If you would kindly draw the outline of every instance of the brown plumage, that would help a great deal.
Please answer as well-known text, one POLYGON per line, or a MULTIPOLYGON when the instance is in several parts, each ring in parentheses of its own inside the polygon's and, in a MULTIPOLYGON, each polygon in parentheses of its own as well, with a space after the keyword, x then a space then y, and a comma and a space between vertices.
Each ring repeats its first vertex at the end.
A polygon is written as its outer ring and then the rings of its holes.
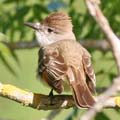
POLYGON ((38 65, 38 74, 42 76, 42 77, 56 92, 61 93, 64 89, 63 83, 66 77, 67 77, 70 85, 71 86, 76 104, 77 105, 81 107, 88 107, 92 106, 95 101, 92 95, 92 92, 95 92, 95 76, 94 71, 91 64, 90 55, 78 42, 70 40, 62 40, 64 41, 59 41, 49 45, 46 47, 40 49, 39 54, 40 56, 41 52, 44 57, 39 59, 38 63, 42 63, 38 65))
POLYGON ((41 23, 55 29, 63 32, 70 31, 71 30, 72 32, 72 27, 73 25, 71 23, 71 18, 68 16, 69 15, 63 12, 55 12, 57 13, 53 13, 51 14, 42 21, 41 23))
POLYGON ((26 25, 30 26, 36 30, 36 35, 37 39, 41 46, 40 51, 39 49, 38 71, 38 75, 53 89, 58 93, 62 93, 64 89, 64 85, 63 82, 67 79, 68 83, 73 93, 73 97, 77 106, 82 108, 91 107, 95 102, 95 100, 92 94, 95 92, 95 76, 93 68, 91 64, 91 57, 87 50, 79 44, 76 40, 73 32, 72 31, 72 27, 71 18, 65 13, 61 12, 58 12, 51 14, 42 21, 41 24, 37 23, 26 23, 26 25))

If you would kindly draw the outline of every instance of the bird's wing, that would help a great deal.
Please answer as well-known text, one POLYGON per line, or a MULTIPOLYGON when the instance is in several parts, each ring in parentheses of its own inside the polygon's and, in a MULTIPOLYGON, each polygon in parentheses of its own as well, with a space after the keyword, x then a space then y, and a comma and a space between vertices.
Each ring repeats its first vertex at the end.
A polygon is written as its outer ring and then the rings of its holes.
POLYGON ((38 70, 38 74, 40 74, 45 81, 57 92, 60 93, 63 91, 62 78, 62 76, 66 73, 67 69, 67 67, 64 61, 63 57, 62 57, 57 49, 47 50, 46 50, 43 48, 41 48, 39 52, 39 56, 40 56, 39 60, 38 64, 39 62, 38 70))
POLYGON ((88 106, 88 108, 92 106, 95 102, 95 101, 87 85, 85 80, 85 76, 80 69, 77 69, 71 66, 71 67, 68 68, 68 77, 70 84, 71 87, 73 92, 73 96, 76 104, 78 107, 87 108, 88 106))
POLYGON ((92 93, 95 93, 96 81, 94 70, 91 63, 91 57, 87 50, 83 48, 83 54, 82 59, 83 65, 85 72, 86 76, 86 80, 88 87, 92 93))

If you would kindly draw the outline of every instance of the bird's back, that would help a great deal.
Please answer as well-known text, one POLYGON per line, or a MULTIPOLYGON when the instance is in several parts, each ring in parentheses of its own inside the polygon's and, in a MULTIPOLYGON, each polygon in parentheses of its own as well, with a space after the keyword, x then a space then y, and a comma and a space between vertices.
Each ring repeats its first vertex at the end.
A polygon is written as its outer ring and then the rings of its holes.
POLYGON ((68 66, 71 65, 77 67, 79 67, 81 64, 83 52, 82 48, 83 49, 84 49, 77 41, 69 40, 63 40, 56 42, 50 45, 49 46, 50 49, 57 49, 63 57, 64 59, 64 60, 68 66))
MULTIPOLYGON (((61 69, 58 69, 60 68, 56 66, 57 68, 54 67, 55 70, 59 71, 58 74, 62 69, 63 71, 63 65, 67 66, 65 67, 67 71, 64 72, 63 76, 66 76, 73 92, 73 96, 76 104, 78 107, 91 107, 95 102, 95 101, 92 95, 92 91, 93 93, 95 89, 95 78, 94 71, 92 67, 91 62, 90 55, 87 50, 80 45, 77 41, 69 40, 62 40, 57 42, 56 42, 46 47, 46 50, 47 52, 55 54, 55 56, 58 56, 59 60, 52 64, 53 65, 57 65, 61 66, 61 69), (63 60, 62 61, 62 62, 59 61, 63 60), (59 57, 60 56, 62 57, 59 57)), ((51 60, 53 59, 54 60, 52 57, 51 60)), ((55 73, 55 72, 56 71, 52 72, 55 73)))

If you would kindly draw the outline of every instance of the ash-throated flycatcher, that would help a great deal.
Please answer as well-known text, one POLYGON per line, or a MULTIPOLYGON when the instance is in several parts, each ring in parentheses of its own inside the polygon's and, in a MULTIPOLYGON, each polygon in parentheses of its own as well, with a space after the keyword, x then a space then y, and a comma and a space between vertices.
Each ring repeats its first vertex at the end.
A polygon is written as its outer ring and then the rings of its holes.
POLYGON ((72 90, 73 94, 73 97, 77 106, 80 107, 90 107, 95 103, 95 99, 92 95, 95 91, 95 76, 93 68, 91 64, 91 57, 87 50, 78 43, 72 30, 72 26, 71 19, 66 13, 62 12, 58 12, 51 14, 47 17, 40 23, 26 23, 24 24, 34 29, 38 41, 41 47, 39 51, 38 70, 38 75, 42 77, 42 81, 43 80, 48 83, 48 85, 58 93, 62 93, 64 89, 63 81, 68 81, 68 84, 72 90))

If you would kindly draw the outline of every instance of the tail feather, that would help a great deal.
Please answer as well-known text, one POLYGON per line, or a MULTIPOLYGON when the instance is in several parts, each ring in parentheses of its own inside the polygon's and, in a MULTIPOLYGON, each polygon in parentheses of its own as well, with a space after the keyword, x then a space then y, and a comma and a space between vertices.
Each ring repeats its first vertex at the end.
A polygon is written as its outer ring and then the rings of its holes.
POLYGON ((78 70, 73 69, 75 68, 70 68, 68 71, 68 76, 71 87, 73 92, 73 96, 75 101, 75 103, 78 107, 87 108, 92 107, 92 106, 95 102, 94 98, 93 98, 92 94, 89 89, 86 83, 85 79, 84 74, 82 76, 82 73, 78 70))
POLYGON ((78 107, 87 108, 91 107, 95 102, 95 101, 93 97, 90 93, 89 90, 82 90, 82 88, 80 84, 78 85, 76 85, 72 86, 73 94, 74 99, 76 104, 78 107))

